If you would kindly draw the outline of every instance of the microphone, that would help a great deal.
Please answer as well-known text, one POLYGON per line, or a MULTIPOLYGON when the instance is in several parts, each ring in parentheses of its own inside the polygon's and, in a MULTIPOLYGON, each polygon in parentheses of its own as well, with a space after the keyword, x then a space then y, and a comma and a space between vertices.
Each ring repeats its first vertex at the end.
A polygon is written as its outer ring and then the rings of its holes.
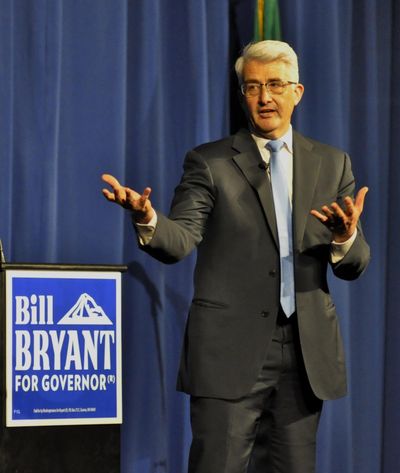
POLYGON ((259 163, 258 167, 262 170, 264 171, 264 172, 269 170, 269 163, 266 163, 265 161, 261 161, 263 162, 259 163))

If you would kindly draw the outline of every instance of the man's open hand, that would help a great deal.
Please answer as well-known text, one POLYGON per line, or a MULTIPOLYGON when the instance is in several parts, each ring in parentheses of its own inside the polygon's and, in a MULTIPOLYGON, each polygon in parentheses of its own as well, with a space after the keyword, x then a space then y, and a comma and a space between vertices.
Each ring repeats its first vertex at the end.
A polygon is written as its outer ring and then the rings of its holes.
POLYGON ((145 224, 150 222, 154 214, 154 210, 149 199, 151 188, 147 187, 144 190, 142 194, 140 194, 128 187, 122 186, 116 178, 108 174, 102 174, 102 180, 111 186, 112 191, 105 188, 102 191, 107 200, 118 204, 124 208, 132 211, 136 223, 140 223, 145 224))
POLYGON ((342 209, 337 202, 333 202, 330 206, 324 205, 321 209, 321 211, 313 210, 309 212, 322 222, 332 233, 334 242, 343 242, 347 240, 352 236, 356 229, 358 221, 363 210, 365 197, 368 191, 368 187, 363 187, 358 192, 354 201, 348 196, 344 198, 344 208, 342 209))

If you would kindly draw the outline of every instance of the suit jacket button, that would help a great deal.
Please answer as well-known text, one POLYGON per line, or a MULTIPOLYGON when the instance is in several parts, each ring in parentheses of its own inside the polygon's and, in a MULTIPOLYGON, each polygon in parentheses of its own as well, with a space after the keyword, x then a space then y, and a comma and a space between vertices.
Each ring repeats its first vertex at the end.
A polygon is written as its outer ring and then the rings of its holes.
POLYGON ((269 275, 273 277, 275 277, 277 275, 277 271, 275 269, 271 269, 269 272, 269 275))
POLYGON ((269 311, 261 311, 261 316, 265 318, 269 316, 269 311))

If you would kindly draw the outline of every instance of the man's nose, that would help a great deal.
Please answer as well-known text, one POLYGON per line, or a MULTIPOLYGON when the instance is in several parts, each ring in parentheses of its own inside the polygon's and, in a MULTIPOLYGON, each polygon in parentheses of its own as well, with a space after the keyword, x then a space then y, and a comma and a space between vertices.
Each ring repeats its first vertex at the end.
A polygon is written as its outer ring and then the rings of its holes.
POLYGON ((259 102, 262 103, 266 103, 271 100, 271 95, 268 90, 267 86, 264 84, 263 84, 260 89, 259 98, 259 102))

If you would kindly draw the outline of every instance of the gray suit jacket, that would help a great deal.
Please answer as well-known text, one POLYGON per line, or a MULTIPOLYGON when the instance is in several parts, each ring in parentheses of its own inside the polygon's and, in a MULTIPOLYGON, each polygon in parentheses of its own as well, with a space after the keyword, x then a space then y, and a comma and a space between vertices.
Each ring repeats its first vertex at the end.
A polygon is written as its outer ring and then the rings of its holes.
MULTIPOLYGON (((191 395, 234 399, 245 395, 255 382, 270 344, 279 308, 279 253, 275 214, 270 183, 261 165, 262 161, 257 147, 248 130, 240 130, 237 134, 219 141, 202 145, 186 155, 183 178, 176 190, 169 217, 158 214, 157 228, 150 244, 141 248, 164 263, 175 263, 197 247, 198 252, 194 278, 194 295, 187 323, 177 387, 191 395)), ((354 193, 354 180, 348 155, 339 150, 294 133, 293 221, 296 306, 302 352, 308 377, 314 393, 321 399, 333 399, 346 394, 345 360, 336 312, 327 285, 327 267, 330 262, 331 233, 308 212, 354 193)), ((369 260, 369 248, 359 227, 356 240, 342 261, 332 266, 335 275, 348 280, 357 278, 364 270, 369 260)))

